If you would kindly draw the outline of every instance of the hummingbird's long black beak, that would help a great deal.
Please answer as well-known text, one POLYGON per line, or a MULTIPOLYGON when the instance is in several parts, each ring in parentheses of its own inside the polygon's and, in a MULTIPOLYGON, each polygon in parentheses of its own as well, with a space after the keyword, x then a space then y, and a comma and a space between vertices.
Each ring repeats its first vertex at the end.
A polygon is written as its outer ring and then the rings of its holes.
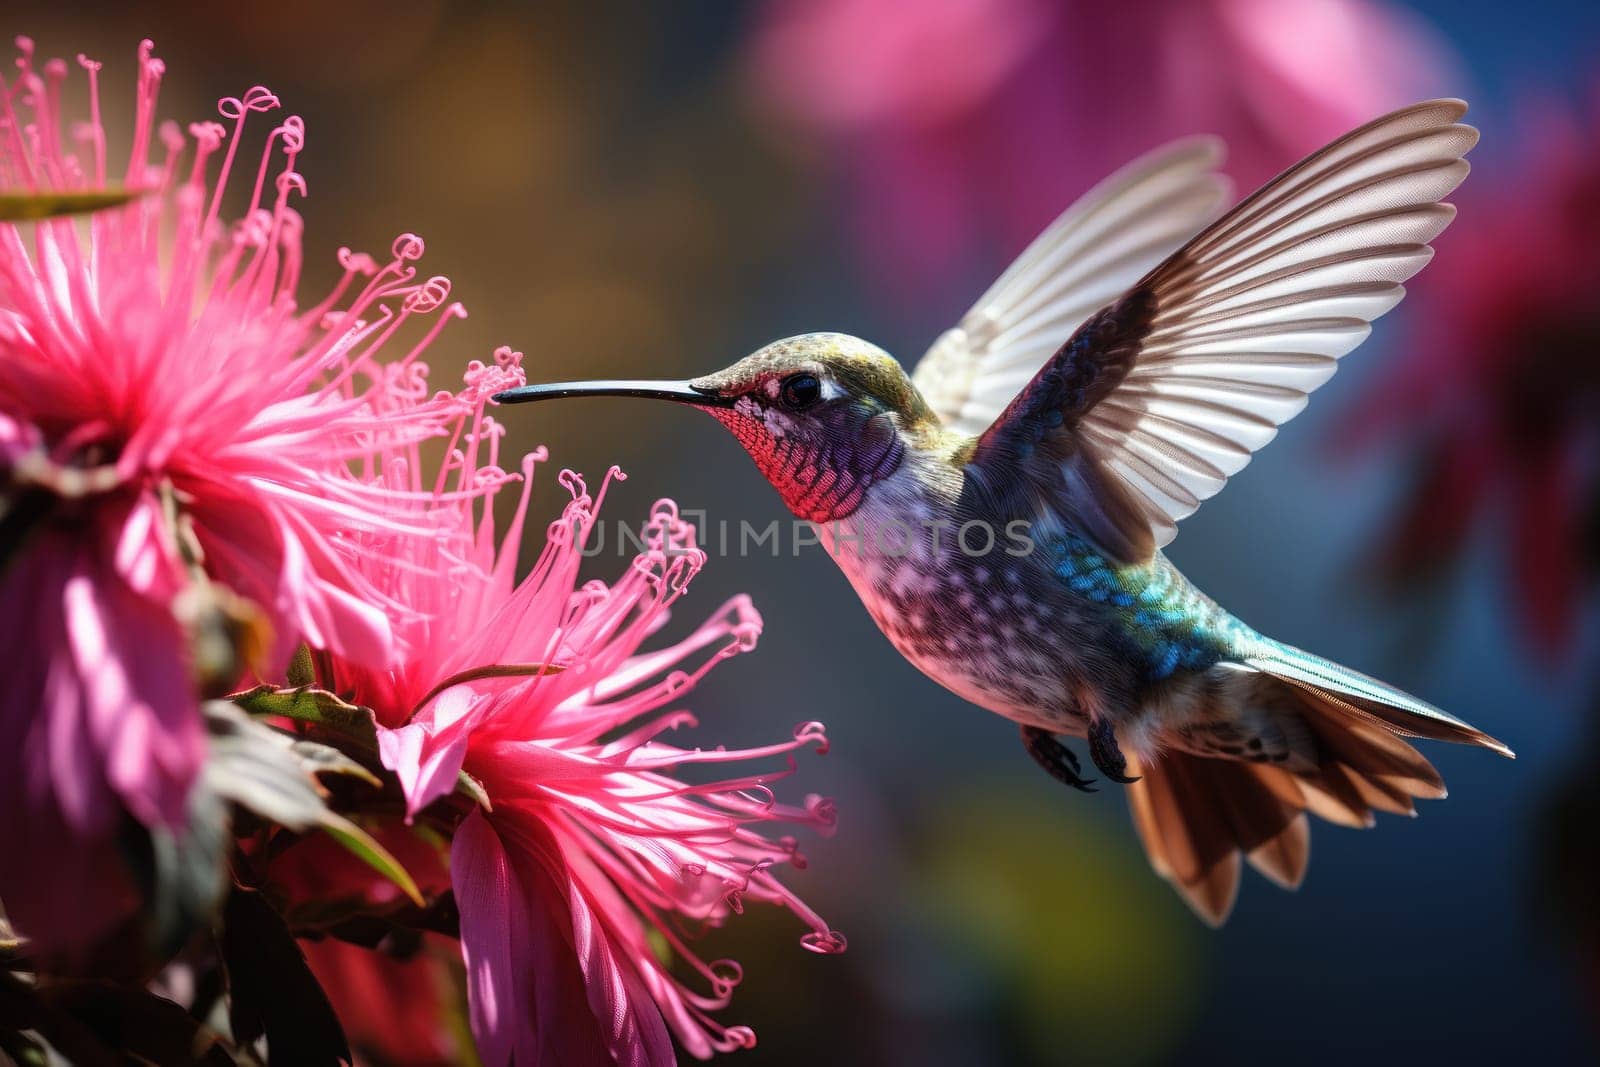
POLYGON ((617 380, 553 383, 522 386, 495 394, 493 399, 501 404, 524 403, 544 400, 594 396, 623 396, 667 400, 704 407, 731 406, 732 399, 721 396, 714 390, 697 386, 685 381, 617 380))

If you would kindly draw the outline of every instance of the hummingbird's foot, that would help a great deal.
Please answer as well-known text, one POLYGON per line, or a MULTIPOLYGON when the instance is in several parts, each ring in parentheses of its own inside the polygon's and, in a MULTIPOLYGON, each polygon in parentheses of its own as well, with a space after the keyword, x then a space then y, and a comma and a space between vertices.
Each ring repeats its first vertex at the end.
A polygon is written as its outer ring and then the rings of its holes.
POLYGON ((1080 773, 1080 764, 1075 754, 1048 731, 1036 727, 1021 726, 1021 734, 1024 745, 1030 756, 1055 779, 1067 785, 1087 793, 1097 792, 1092 786, 1093 780, 1083 778, 1080 773))
POLYGON ((1094 764, 1109 780, 1121 784, 1131 784, 1140 780, 1138 776, 1129 777, 1125 774, 1127 762, 1118 745, 1113 725, 1109 719, 1102 717, 1092 720, 1088 732, 1089 751, 1094 764))

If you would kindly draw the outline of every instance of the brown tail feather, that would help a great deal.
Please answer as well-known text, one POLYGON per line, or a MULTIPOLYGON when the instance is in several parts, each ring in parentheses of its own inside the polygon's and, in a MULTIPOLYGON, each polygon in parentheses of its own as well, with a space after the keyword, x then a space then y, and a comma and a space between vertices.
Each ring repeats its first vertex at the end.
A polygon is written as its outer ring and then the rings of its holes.
POLYGON ((1296 696, 1294 706, 1314 737, 1318 764, 1314 770, 1292 771, 1282 766, 1169 751, 1140 763, 1141 780, 1127 788, 1134 820, 1154 869, 1173 885, 1195 912, 1214 927, 1224 922, 1236 899, 1242 857, 1269 879, 1289 890, 1300 885, 1309 857, 1309 812, 1337 824, 1362 828, 1375 824, 1374 810, 1415 816, 1414 798, 1439 798, 1446 795, 1441 777, 1424 757, 1364 709, 1356 709, 1338 696, 1284 679, 1279 684, 1296 696))
POLYGON ((1301 807, 1288 802, 1262 779, 1261 769, 1250 764, 1170 752, 1139 768, 1143 779, 1127 788, 1134 819, 1154 869, 1173 884, 1198 915, 1212 925, 1220 925, 1231 911, 1238 889, 1242 853, 1258 869, 1278 883, 1293 888, 1302 878, 1309 855, 1309 837, 1301 807))
POLYGON ((1391 734, 1482 746, 1514 759, 1514 753, 1503 742, 1423 701, 1368 676, 1287 645, 1273 644, 1259 655, 1246 657, 1243 664, 1278 680, 1318 705, 1334 709, 1391 734))

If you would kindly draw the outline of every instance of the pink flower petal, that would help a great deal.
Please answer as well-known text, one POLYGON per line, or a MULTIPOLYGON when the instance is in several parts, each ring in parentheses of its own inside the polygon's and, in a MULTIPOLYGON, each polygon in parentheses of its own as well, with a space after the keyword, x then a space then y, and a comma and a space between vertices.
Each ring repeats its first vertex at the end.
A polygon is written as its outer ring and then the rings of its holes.
POLYGON ((516 1024, 520 1014, 512 952, 513 913, 520 906, 514 901, 509 862, 499 840, 480 812, 473 812, 457 829, 452 842, 451 874, 460 916, 461 946, 467 973, 470 1019, 480 1058, 486 1067, 508 1067, 517 1044, 516 1024))

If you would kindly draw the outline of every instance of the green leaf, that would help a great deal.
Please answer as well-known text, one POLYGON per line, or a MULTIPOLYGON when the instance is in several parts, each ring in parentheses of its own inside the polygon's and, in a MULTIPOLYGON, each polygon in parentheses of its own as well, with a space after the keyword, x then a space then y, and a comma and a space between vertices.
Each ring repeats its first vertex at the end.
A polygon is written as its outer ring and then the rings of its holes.
POLYGON ((227 977, 230 1024, 235 1042, 243 1048, 266 1036, 270 1064, 315 1067, 336 1067, 351 1060, 348 1044, 335 1011, 282 919, 260 893, 236 886, 225 904, 219 946, 227 977))
POLYGON ((289 749, 300 761, 302 768, 313 774, 331 774, 354 777, 376 788, 382 788, 383 781, 364 765, 332 746, 305 739, 297 739, 290 742, 289 749))
POLYGON ((292 687, 310 687, 316 680, 315 668, 311 651, 308 645, 302 642, 296 648, 286 672, 286 678, 292 687))
POLYGON ((142 193, 113 188, 103 190, 76 192, 59 192, 36 194, 0 194, 0 221, 11 222, 28 221, 96 211, 123 205, 138 197, 142 193))
POLYGON ((223 701, 208 701, 204 706, 211 741, 209 757, 203 771, 202 783, 217 795, 290 830, 308 830, 318 825, 327 808, 313 776, 292 749, 294 739, 242 714, 235 706, 223 701))
POLYGON ((426 907, 426 903, 415 881, 395 857, 374 838, 356 824, 332 811, 325 811, 318 824, 348 851, 397 886, 419 908, 426 907))
POLYGON ((232 702, 252 715, 274 715, 320 726, 342 736, 361 742, 367 750, 376 751, 376 727, 373 712, 369 709, 349 703, 329 691, 308 686, 285 689, 264 685, 229 697, 232 702))
MULTIPOLYGON (((206 769, 206 782, 222 796, 289 830, 302 831, 320 827, 343 847, 399 887, 419 908, 426 904, 414 880, 393 855, 357 825, 327 808, 313 776, 319 772, 353 775, 380 787, 383 783, 364 766, 332 746, 293 737, 244 715, 234 704, 217 701, 205 705, 212 732, 212 754, 206 769)), ((289 701, 267 701, 303 712, 309 707, 335 708, 340 721, 354 721, 353 712, 363 713, 369 726, 372 713, 345 703, 321 691, 291 693, 289 701)))

